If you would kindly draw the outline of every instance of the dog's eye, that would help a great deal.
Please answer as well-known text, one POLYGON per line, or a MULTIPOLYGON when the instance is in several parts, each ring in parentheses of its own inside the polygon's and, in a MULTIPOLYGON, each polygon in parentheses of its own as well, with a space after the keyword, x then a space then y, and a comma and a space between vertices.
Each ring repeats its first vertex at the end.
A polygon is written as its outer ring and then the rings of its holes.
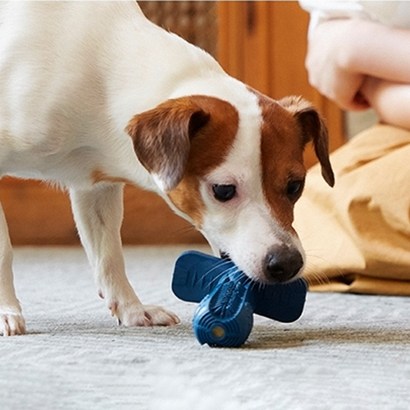
POLYGON ((286 194, 289 199, 294 202, 298 199, 302 192, 304 187, 304 180, 292 180, 294 181, 289 181, 286 188, 286 194))
POLYGON ((236 186, 231 184, 213 184, 212 187, 215 199, 216 199, 221 202, 226 202, 230 200, 235 196, 236 192, 236 186))

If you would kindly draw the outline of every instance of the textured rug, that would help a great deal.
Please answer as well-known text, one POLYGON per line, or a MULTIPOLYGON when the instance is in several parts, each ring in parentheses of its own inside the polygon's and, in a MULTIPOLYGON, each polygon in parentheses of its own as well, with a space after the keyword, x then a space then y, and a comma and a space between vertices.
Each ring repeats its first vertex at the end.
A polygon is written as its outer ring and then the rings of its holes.
POLYGON ((214 349, 198 345, 193 335, 190 322, 195 306, 176 299, 169 289, 174 260, 185 247, 128 247, 125 251, 129 277, 144 302, 166 305, 180 316, 182 323, 174 328, 139 328, 129 329, 117 326, 103 303, 97 296, 85 256, 81 248, 20 248, 15 251, 15 283, 26 317, 28 335, 9 338, 0 338, 0 410, 57 409, 216 410, 317 409, 389 409, 406 410, 410 408, 410 298, 309 293, 304 314, 296 323, 282 324, 258 317, 248 343, 240 349, 214 349))

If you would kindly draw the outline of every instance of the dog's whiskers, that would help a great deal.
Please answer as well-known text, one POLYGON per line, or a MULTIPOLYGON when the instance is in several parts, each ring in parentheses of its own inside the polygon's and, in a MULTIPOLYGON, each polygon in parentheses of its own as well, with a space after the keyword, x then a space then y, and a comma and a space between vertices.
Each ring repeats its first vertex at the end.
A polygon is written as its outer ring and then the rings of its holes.
MULTIPOLYGON (((229 265, 232 263, 228 260, 223 260, 220 262, 211 269, 206 272, 205 275, 208 275, 214 271, 214 270, 219 269, 224 265, 229 265)), ((209 286, 213 285, 214 283, 219 281, 225 274, 226 271, 223 271, 215 277, 209 284, 209 286)))

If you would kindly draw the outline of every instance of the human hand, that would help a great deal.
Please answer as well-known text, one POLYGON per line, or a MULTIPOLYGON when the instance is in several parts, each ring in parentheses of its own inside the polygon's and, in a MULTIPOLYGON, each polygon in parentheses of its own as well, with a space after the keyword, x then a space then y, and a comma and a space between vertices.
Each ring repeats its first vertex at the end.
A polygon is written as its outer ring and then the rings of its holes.
POLYGON ((375 111, 378 117, 380 122, 408 129, 410 129, 410 118, 408 108, 410 104, 410 84, 406 83, 394 82, 388 81, 373 77, 367 77, 360 91, 370 103, 372 107, 375 111))
POLYGON ((366 78, 366 75, 355 70, 351 66, 351 55, 354 51, 355 43, 357 39, 354 34, 358 32, 356 27, 362 23, 356 20, 345 19, 347 20, 333 20, 321 23, 315 29, 309 39, 308 52, 306 60, 306 67, 308 71, 310 84, 325 96, 334 101, 342 108, 348 110, 363 110, 369 108, 369 104, 360 90, 366 78))

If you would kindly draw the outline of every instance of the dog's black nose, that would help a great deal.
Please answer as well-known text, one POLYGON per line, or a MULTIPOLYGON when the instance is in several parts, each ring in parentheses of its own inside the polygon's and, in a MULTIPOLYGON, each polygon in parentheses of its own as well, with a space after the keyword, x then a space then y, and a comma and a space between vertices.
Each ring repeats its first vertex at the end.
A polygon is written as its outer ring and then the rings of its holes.
POLYGON ((284 244, 272 247, 265 259, 264 270, 266 279, 270 282, 287 282, 297 275, 303 266, 303 258, 299 251, 284 244))

